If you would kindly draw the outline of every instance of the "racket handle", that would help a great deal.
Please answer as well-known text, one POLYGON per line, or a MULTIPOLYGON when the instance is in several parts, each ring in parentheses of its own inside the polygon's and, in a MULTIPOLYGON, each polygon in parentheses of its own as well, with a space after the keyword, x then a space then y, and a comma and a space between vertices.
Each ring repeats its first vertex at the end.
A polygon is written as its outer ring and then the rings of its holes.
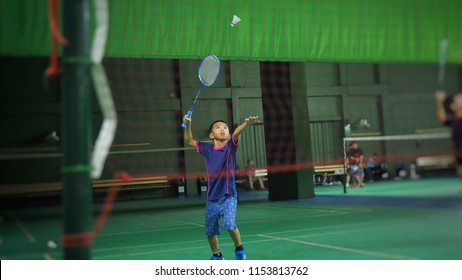
MULTIPOLYGON (((192 110, 189 110, 186 116, 186 118, 190 118, 192 114, 192 110)), ((187 123, 185 122, 183 122, 182 125, 183 128, 186 128, 187 127, 187 123)))

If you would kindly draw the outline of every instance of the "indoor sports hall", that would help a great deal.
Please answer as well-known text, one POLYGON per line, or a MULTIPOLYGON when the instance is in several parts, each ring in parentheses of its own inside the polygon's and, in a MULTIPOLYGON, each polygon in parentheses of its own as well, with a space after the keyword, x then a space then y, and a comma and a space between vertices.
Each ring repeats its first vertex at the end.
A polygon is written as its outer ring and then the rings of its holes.
MULTIPOLYGON (((116 0, 5 0, 0 2, 0 260, 207 260, 216 255, 206 233, 206 208, 220 179, 226 176, 225 198, 236 190, 237 212, 235 219, 247 260, 460 260, 462 256, 462 123, 462 35, 459 0, 347 0, 253 0, 173 0, 116 0), (216 154, 222 147, 230 145, 225 173, 213 174, 205 146, 216 154), (230 133, 214 134, 216 119, 230 133)), ((220 221, 219 250, 225 260, 234 260, 237 247, 220 221)))

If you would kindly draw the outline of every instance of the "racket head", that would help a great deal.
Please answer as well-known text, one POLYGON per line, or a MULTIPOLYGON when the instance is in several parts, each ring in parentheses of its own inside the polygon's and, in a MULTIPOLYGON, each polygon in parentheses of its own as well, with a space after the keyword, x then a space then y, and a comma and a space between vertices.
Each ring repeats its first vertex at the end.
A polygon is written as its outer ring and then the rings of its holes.
POLYGON ((199 65, 198 70, 198 76, 201 82, 204 86, 209 86, 213 85, 216 81, 218 77, 220 70, 220 61, 216 55, 212 54, 209 54, 204 57, 199 65))
POLYGON ((448 41, 447 39, 443 39, 441 42, 440 47, 439 69, 438 74, 438 84, 440 88, 441 88, 444 82, 445 77, 445 70, 446 60, 448 48, 448 41))

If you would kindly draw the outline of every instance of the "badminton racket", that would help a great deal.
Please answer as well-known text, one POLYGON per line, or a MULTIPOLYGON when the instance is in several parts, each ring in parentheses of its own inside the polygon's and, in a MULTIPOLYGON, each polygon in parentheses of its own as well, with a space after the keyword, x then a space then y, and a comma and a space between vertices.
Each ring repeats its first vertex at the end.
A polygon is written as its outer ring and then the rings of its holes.
MULTIPOLYGON (((207 54, 202 60, 199 65, 198 70, 198 75, 201 85, 197 93, 193 102, 186 115, 186 118, 190 118, 198 98, 204 86, 212 86, 216 81, 218 77, 220 70, 220 60, 213 54, 207 54)), ((186 128, 187 124, 184 121, 181 127, 186 128)))
POLYGON ((438 88, 439 90, 443 90, 444 87, 445 71, 446 60, 448 48, 448 43, 447 39, 444 39, 441 41, 440 50, 439 66, 438 73, 438 88))

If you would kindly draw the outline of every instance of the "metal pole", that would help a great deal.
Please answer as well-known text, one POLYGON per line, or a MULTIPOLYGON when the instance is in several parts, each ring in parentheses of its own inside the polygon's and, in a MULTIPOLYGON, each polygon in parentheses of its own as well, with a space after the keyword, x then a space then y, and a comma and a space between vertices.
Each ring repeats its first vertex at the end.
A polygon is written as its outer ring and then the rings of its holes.
POLYGON ((343 158, 344 174, 343 173, 344 178, 343 183, 343 193, 346 194, 347 192, 346 184, 347 184, 346 180, 347 176, 346 160, 346 141, 344 137, 343 139, 343 158))
MULTIPOLYGON (((91 138, 91 96, 90 63, 89 32, 89 21, 90 17, 88 0, 65 0, 63 7, 64 36, 68 39, 69 44, 63 48, 63 74, 62 87, 63 105, 62 109, 63 117, 62 127, 63 131, 63 163, 62 167, 64 222, 64 235, 78 235, 92 230, 92 194, 90 174, 91 138)), ((90 259, 90 245, 72 246, 64 244, 64 259, 90 259)))

